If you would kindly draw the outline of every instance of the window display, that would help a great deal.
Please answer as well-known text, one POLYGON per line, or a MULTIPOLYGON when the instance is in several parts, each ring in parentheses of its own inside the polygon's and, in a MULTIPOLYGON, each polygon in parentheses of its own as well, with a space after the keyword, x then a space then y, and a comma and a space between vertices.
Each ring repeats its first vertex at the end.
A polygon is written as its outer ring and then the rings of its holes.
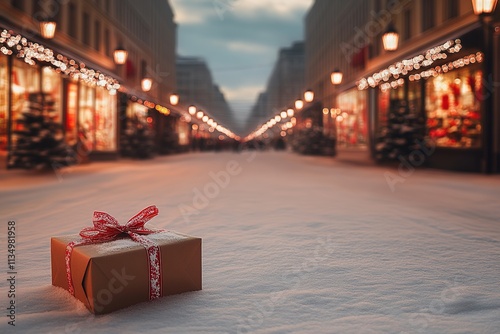
POLYGON ((337 118, 337 145, 340 147, 350 147, 367 148, 367 95, 366 91, 360 91, 356 89, 354 89, 338 95, 337 100, 341 113, 337 118))
MULTIPOLYGON (((21 60, 14 59, 12 71, 12 99, 11 103, 12 113, 12 118, 14 122, 21 118, 21 111, 30 109, 29 108, 28 94, 33 93, 40 92, 40 74, 38 66, 32 66, 21 60)), ((13 130, 19 129, 17 124, 13 124, 13 130)))
POLYGON ((53 106, 57 116, 53 121, 60 123, 62 120, 62 108, 61 101, 62 83, 62 79, 60 74, 50 67, 43 67, 42 72, 42 91, 50 95, 51 100, 54 101, 54 106, 53 106))
POLYGON ((177 122, 177 131, 179 138, 179 145, 183 146, 188 145, 189 145, 189 138, 190 124, 179 120, 177 122))
POLYGON ((77 145, 77 122, 78 100, 78 86, 75 82, 70 82, 67 86, 66 109, 65 129, 65 133, 66 141, 68 145, 77 145))
POLYGON ((5 151, 7 150, 8 116, 9 118, 8 111, 8 70, 7 57, 0 54, 0 151, 5 151))
POLYGON ((95 128, 95 88, 83 84, 80 85, 79 108, 78 136, 85 150, 90 151, 94 150, 95 128))
POLYGON ((116 150, 116 138, 117 106, 116 95, 112 95, 105 89, 99 86, 96 90, 95 136, 96 140, 95 145, 95 149, 99 151, 112 151, 116 150))
POLYGON ((445 147, 474 148, 480 147, 481 143, 481 101, 483 74, 478 65, 460 69, 449 72, 430 79, 426 84, 426 98, 425 105, 427 116, 427 135, 435 142, 437 146, 445 147))

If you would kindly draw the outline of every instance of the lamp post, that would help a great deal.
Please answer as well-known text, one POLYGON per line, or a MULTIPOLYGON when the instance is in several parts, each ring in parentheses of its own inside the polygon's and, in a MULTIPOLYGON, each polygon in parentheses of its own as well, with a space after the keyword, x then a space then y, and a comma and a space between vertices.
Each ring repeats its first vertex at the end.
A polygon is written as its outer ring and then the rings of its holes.
POLYGON ((399 34, 396 30, 393 24, 391 22, 382 37, 382 38, 384 49, 384 50, 389 51, 393 51, 397 50, 399 42, 399 34))
POLYGON ((493 37, 491 24, 492 20, 492 16, 496 8, 498 0, 472 0, 474 12, 479 18, 482 24, 483 30, 483 44, 485 56, 485 75, 487 78, 483 81, 487 84, 483 86, 483 94, 484 98, 483 103, 483 131, 482 135, 483 147, 482 172, 487 174, 497 169, 497 160, 493 148, 493 124, 494 120, 493 113, 493 107, 494 91, 491 85, 493 81, 494 62, 493 57, 494 53, 493 46, 493 37))

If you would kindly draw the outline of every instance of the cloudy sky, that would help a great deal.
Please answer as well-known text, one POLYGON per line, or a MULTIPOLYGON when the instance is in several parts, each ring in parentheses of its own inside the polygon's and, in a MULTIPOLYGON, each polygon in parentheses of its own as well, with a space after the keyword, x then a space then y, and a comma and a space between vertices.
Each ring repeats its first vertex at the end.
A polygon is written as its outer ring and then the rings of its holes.
POLYGON ((302 40, 305 15, 314 0, 169 0, 175 12, 175 20, 179 26, 178 31, 178 54, 185 56, 201 56, 207 61, 212 73, 215 83, 219 84, 236 115, 241 120, 245 119, 259 92, 265 90, 268 78, 276 61, 278 48, 290 46, 293 41, 302 40))

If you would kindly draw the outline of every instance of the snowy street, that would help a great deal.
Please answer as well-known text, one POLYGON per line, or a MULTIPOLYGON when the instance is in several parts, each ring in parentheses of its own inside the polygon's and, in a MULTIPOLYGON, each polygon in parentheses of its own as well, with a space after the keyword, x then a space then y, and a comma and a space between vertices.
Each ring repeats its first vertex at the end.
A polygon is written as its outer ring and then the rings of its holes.
POLYGON ((302 156, 286 152, 247 152, 200 153, 161 157, 145 161, 122 160, 115 162, 98 162, 43 174, 0 170, 1 253, 1 333, 360 333, 500 333, 500 177, 422 169, 409 173, 400 173, 392 167, 362 166, 340 162, 334 158, 302 156), (93 210, 106 211, 123 223, 148 205, 158 205, 159 213, 145 227, 168 229, 203 238, 203 290, 159 299, 101 316, 94 316, 66 291, 51 285, 50 237, 77 233, 90 224, 93 210), (7 221, 16 221, 16 310, 15 327, 8 325, 7 225, 7 221), (399 178, 397 183, 388 183, 387 176, 399 178))

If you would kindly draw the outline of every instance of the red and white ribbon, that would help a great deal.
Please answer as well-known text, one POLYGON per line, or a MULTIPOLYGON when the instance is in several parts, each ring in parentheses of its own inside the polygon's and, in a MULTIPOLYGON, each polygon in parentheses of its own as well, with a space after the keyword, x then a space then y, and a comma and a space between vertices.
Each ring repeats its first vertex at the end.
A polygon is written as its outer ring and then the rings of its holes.
POLYGON ((110 215, 104 212, 94 212, 93 217, 93 227, 88 227, 81 230, 80 235, 83 239, 71 242, 66 246, 65 256, 66 270, 68 285, 68 291, 74 296, 74 287, 71 275, 71 257, 74 247, 81 245, 85 245, 108 242, 115 240, 123 236, 128 236, 133 240, 141 244, 147 250, 147 259, 149 275, 149 299, 152 300, 161 297, 162 293, 161 260, 160 248, 155 242, 144 236, 162 231, 158 230, 151 230, 144 227, 145 223, 158 214, 158 210, 156 206, 149 206, 130 219, 125 225, 120 225, 116 219, 110 215))

